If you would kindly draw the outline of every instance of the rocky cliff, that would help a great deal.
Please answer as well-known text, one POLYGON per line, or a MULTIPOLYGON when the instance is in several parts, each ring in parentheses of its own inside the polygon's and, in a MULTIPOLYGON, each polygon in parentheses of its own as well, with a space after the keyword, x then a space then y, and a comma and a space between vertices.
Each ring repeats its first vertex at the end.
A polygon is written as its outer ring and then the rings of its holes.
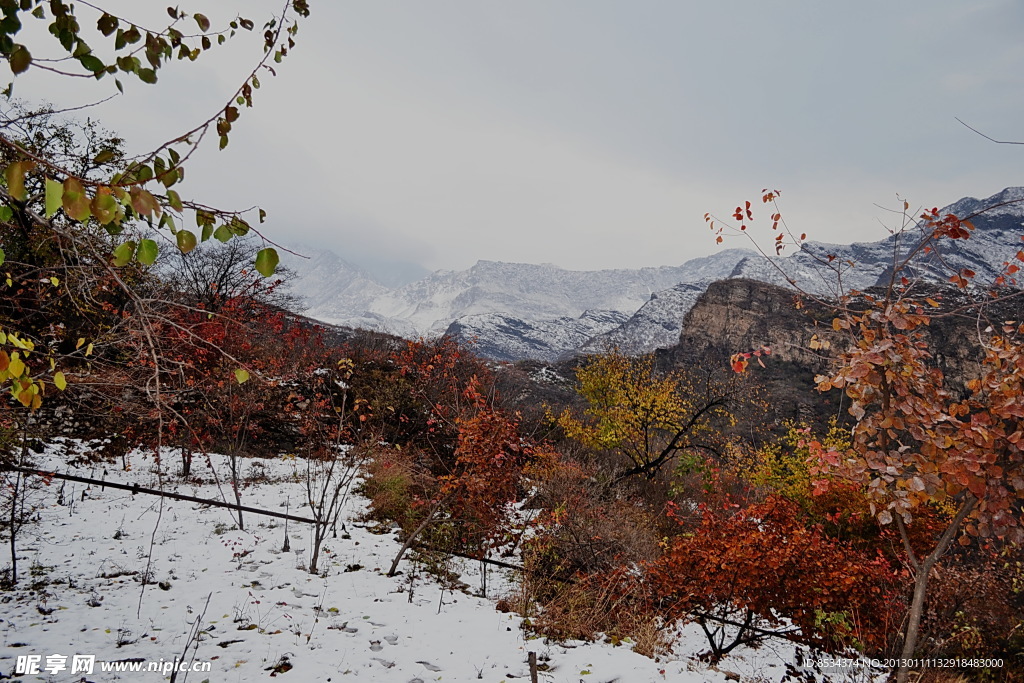
MULTIPOLYGON (((791 289, 753 280, 736 278, 712 283, 697 300, 684 319, 678 344, 658 353, 662 364, 727 368, 731 354, 769 347, 772 353, 764 359, 765 369, 752 364, 749 370, 766 385, 777 418, 823 419, 832 414, 844 417, 839 392, 834 390, 823 396, 817 392, 813 381, 816 374, 827 372, 852 339, 847 334, 833 331, 834 310, 800 296, 791 289), (819 348, 812 349, 812 338, 819 348)), ((1024 295, 991 303, 952 287, 935 285, 925 293, 939 301, 938 315, 926 329, 926 338, 937 363, 946 375, 948 389, 963 391, 965 381, 978 374, 984 353, 984 341, 1003 321, 1021 321, 1024 317, 1024 295)))

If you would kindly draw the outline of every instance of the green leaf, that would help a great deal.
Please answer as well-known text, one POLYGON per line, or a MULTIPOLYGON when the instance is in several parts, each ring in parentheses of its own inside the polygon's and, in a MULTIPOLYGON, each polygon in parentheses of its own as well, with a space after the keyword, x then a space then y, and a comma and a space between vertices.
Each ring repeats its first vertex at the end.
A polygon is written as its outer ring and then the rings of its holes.
POLYGON ((77 179, 72 177, 65 180, 63 184, 62 204, 66 214, 74 220, 81 222, 87 220, 90 215, 90 201, 81 183, 77 179))
POLYGON ((193 15, 195 20, 201 31, 205 32, 210 29, 210 22, 208 18, 204 15, 199 13, 193 15))
POLYGON ((117 58, 116 62, 121 71, 128 73, 136 73, 139 69, 140 64, 137 58, 129 55, 117 58))
POLYGON ((259 251, 256 256, 255 263, 256 270, 264 277, 269 277, 275 273, 279 260, 278 254, 274 248, 266 248, 259 251))
POLYGON ((45 181, 45 215, 47 218, 51 217, 61 208, 64 189, 63 184, 48 177, 45 181))
POLYGON ((119 23, 117 18, 107 13, 104 13, 97 22, 97 28, 103 35, 108 37, 118 29, 118 25, 119 23))
POLYGON ((143 239, 139 242, 136 256, 138 261, 145 265, 152 265, 156 260, 158 253, 158 245, 153 239, 143 239))
POLYGON ((197 241, 195 234, 188 230, 181 230, 176 234, 177 246, 182 253, 188 253, 196 247, 197 241))
POLYGON ((64 391, 67 386, 67 382, 65 376, 63 372, 58 371, 54 374, 53 379, 53 383, 59 390, 64 391))
POLYGON ((222 224, 223 225, 218 226, 214 232, 213 235, 216 239, 224 243, 228 242, 233 236, 231 230, 227 226, 222 224))
POLYGON ((202 226, 201 239, 202 242, 208 241, 213 234, 213 225, 207 224, 202 226))
POLYGON ((238 384, 243 384, 250 379, 250 375, 246 370, 241 368, 234 369, 234 375, 238 384))
POLYGON ((105 64, 98 58, 91 54, 85 54, 78 58, 83 67, 94 73, 102 72, 105 68, 105 64))
POLYGON ((180 212, 183 211, 183 204, 178 193, 173 190, 168 190, 167 195, 168 203, 172 209, 180 212))
POLYGON ((6 222, 10 221, 13 216, 13 211, 10 207, 6 206, 0 206, 0 222, 6 222))
POLYGON ((155 84, 158 80, 156 72, 154 69, 146 68, 140 68, 138 71, 138 76, 144 83, 151 84, 155 84))
POLYGON ((19 201, 25 201, 27 198, 27 192, 24 183, 25 175, 29 167, 29 162, 20 161, 16 161, 7 166, 4 173, 10 195, 15 199, 19 201))
POLYGON ((0 265, 4 264, 5 258, 5 254, 2 248, 0 248, 0 265))
POLYGON ((233 216, 229 224, 229 229, 237 236, 245 236, 251 229, 248 223, 243 219, 238 216, 233 216))
POLYGON ((97 192, 90 206, 92 214, 100 224, 106 224, 112 222, 117 216, 118 203, 116 199, 110 192, 109 188, 100 188, 97 192))
POLYGON ((30 66, 32 59, 31 54, 25 46, 21 45, 16 45, 9 58, 10 68, 15 75, 25 72, 30 66))
POLYGON ((96 155, 93 160, 93 163, 98 164, 102 164, 107 162, 113 159, 114 155, 113 150, 108 148, 103 150, 96 155))
POLYGON ((132 241, 126 241, 117 247, 113 253, 113 262, 115 266, 120 267, 127 265, 132 259, 135 253, 136 247, 136 242, 132 241))

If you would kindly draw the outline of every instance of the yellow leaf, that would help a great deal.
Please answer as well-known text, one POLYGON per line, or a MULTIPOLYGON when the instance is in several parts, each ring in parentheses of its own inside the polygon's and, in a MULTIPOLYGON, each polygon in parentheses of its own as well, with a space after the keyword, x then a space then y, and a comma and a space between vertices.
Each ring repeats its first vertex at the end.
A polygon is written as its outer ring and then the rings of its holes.
POLYGON ((91 355, 94 347, 93 343, 89 343, 86 349, 85 354, 87 356, 91 355))
POLYGON ((54 385, 61 391, 65 390, 67 386, 67 382, 63 372, 58 372, 54 374, 53 379, 54 385))
POLYGON ((243 384, 250 379, 249 373, 245 369, 239 368, 234 370, 235 377, 238 384, 243 384))

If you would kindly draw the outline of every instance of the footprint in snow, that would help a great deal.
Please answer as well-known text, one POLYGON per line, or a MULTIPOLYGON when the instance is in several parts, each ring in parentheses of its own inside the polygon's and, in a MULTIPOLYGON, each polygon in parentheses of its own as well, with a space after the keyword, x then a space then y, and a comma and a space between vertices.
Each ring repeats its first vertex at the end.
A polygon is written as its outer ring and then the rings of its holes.
POLYGON ((395 666, 394 662, 374 657, 373 660, 378 662, 384 667, 389 669, 395 666))
POLYGON ((429 662, 425 661, 417 661, 416 663, 424 666, 428 670, 433 672, 437 672, 442 670, 441 668, 429 662))
POLYGON ((391 645, 397 645, 399 639, 397 635, 384 636, 384 640, 391 645))
POLYGON ((379 640, 371 640, 370 643, 370 650, 374 652, 380 652, 383 648, 379 640))

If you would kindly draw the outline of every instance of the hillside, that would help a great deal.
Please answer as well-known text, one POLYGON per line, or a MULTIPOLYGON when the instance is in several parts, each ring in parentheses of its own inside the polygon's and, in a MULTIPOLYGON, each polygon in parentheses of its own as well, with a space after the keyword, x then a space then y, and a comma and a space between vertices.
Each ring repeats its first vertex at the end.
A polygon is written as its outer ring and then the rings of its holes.
MULTIPOLYGON (((307 525, 250 515, 248 530, 239 530, 229 510, 74 483, 40 487, 37 479, 31 493, 38 521, 20 551, 32 568, 30 582, 4 593, 4 618, 0 623, 0 679, 14 676, 19 657, 40 656, 38 674, 16 675, 19 681, 64 681, 165 680, 177 662, 192 668, 187 680, 252 681, 284 675, 284 680, 390 682, 529 680, 528 652, 535 654, 549 683, 575 683, 580 680, 723 682, 735 673, 779 681, 789 672, 804 671, 796 647, 783 642, 769 650, 745 648, 721 668, 692 659, 706 643, 696 623, 681 628, 675 639, 676 653, 659 661, 632 652, 629 643, 553 643, 530 637, 520 616, 495 610, 495 601, 515 592, 504 570, 454 558, 442 563, 449 577, 442 581, 417 564, 405 563, 401 574, 390 578, 381 573, 401 545, 393 530, 362 521, 368 501, 358 494, 348 494, 338 536, 326 542, 324 572, 315 576, 304 571, 310 552, 307 525), (70 675, 71 655, 94 655, 93 670, 70 675), (157 665, 148 675, 130 667, 157 665), (88 557, 77 557, 67 549, 78 548, 88 557)), ((299 515, 306 514, 298 503, 305 495, 302 465, 294 460, 247 458, 243 504, 299 515)), ((226 477, 227 459, 214 455, 187 481, 166 481, 170 489, 213 500, 222 497, 216 479, 226 477)), ((131 472, 109 471, 109 481, 158 485, 152 458, 135 452, 131 472)), ((81 443, 64 441, 53 444, 37 461, 37 466, 64 468, 68 453, 80 451, 81 443)), ((104 477, 102 465, 71 468, 72 473, 104 477)))

